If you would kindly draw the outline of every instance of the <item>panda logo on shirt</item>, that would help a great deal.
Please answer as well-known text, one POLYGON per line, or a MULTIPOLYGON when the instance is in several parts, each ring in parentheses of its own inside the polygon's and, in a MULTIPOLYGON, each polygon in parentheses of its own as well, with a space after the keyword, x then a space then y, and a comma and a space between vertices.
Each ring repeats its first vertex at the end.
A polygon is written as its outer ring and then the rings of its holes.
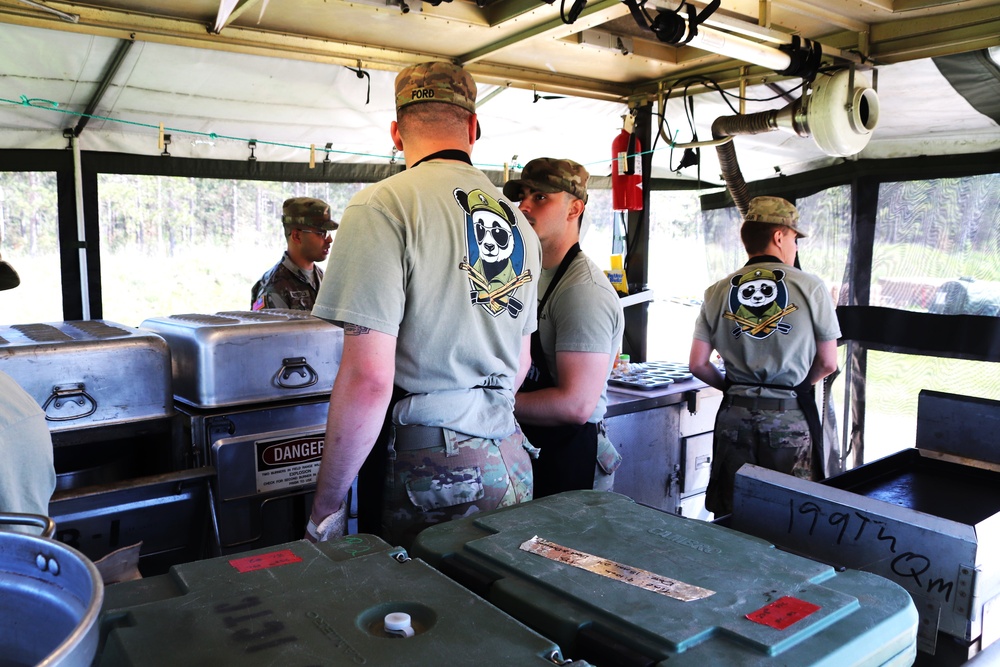
POLYGON ((732 276, 729 297, 729 311, 724 314, 725 318, 733 321, 738 325, 730 331, 732 336, 737 339, 744 334, 755 339, 765 339, 775 331, 786 334, 791 330, 792 325, 782 320, 785 316, 797 310, 797 306, 788 303, 788 291, 783 279, 786 273, 779 269, 772 270, 756 268, 746 273, 732 276))
POLYGON ((467 273, 470 283, 471 304, 480 306, 495 318, 505 312, 515 319, 523 308, 523 303, 514 296, 519 288, 532 280, 531 271, 524 268, 524 245, 513 209, 505 201, 497 199, 480 189, 467 192, 456 189, 453 195, 466 214, 466 234, 469 253, 458 266, 467 273))

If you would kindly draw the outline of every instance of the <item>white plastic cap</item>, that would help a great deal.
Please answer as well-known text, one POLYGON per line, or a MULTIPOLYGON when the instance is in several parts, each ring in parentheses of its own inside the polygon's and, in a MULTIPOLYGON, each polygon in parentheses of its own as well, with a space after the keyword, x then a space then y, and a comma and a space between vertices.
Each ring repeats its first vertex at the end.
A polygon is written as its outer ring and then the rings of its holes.
POLYGON ((384 623, 386 631, 391 633, 400 635, 406 637, 412 637, 414 633, 411 623, 411 619, 409 614, 402 612, 394 612, 386 615, 384 619, 384 623))

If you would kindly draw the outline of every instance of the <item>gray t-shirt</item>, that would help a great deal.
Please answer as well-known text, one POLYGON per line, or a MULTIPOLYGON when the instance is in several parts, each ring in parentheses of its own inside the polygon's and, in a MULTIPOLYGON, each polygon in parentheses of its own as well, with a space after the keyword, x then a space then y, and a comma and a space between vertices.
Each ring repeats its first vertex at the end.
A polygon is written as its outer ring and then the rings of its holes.
MULTIPOLYGON (((539 336, 549 370, 554 382, 558 383, 556 353, 565 351, 606 353, 610 356, 607 371, 609 375, 621 344, 624 327, 624 316, 619 297, 605 274, 592 260, 580 251, 573 260, 547 300, 538 324, 539 336)), ((603 419, 607 405, 607 385, 606 380, 600 399, 588 422, 596 423, 603 419)), ((547 289, 557 268, 543 270, 539 286, 539 301, 547 289)))
POLYGON ((727 379, 737 383, 728 390, 730 394, 782 398, 792 397, 791 390, 753 387, 746 384, 766 384, 795 387, 804 381, 816 355, 817 343, 837 339, 841 334, 831 294, 820 278, 780 262, 768 261, 746 266, 708 288, 694 331, 694 338, 710 343, 724 359, 727 379))
MULTIPOLYGON (((56 487, 56 475, 53 463, 53 450, 50 433, 42 410, 36 401, 8 375, 0 372, 0 454, 3 458, 3 464, 0 468, 0 511, 47 515, 50 498, 56 487)), ((37 534, 38 530, 34 528, 19 528, 3 525, 0 529, 37 534)))
POLYGON ((481 171, 461 162, 429 161, 369 187, 353 197, 344 212, 313 314, 329 321, 355 324, 397 337, 394 383, 410 394, 394 407, 395 423, 440 426, 477 437, 502 438, 514 432, 513 400, 522 338, 536 329, 535 302, 542 255, 537 237, 516 206, 509 204, 481 171))

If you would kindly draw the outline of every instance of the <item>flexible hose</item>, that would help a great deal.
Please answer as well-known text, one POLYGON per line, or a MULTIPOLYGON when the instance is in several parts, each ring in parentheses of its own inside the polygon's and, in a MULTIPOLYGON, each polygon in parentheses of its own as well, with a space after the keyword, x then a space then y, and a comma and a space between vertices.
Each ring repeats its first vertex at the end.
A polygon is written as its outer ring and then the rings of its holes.
MULTIPOLYGON (((719 117, 713 122, 712 129, 713 139, 719 139, 748 134, 761 134, 775 129, 777 112, 773 110, 751 114, 719 117)), ((747 186, 740 169, 735 149, 734 142, 730 141, 716 146, 720 168, 728 189, 742 217, 746 214, 750 199, 747 186)))

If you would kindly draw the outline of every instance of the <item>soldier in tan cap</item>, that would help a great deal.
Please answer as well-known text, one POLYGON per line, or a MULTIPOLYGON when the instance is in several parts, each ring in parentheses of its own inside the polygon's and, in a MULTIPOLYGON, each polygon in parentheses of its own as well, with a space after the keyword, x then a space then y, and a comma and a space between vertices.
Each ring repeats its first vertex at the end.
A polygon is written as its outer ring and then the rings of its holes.
MULTIPOLYGON (((0 512, 26 513, 47 516, 49 502, 56 486, 51 437, 44 413, 36 400, 8 375, 0 371, 0 456, 4 462, 0 469, 0 512)), ((20 284, 20 277, 10 264, 0 258, 0 290, 12 289, 20 284)), ((36 529, 13 528, 5 525, 0 530, 13 530, 38 533, 36 529)))
POLYGON ((602 270, 579 249, 580 233, 587 197, 588 171, 572 160, 542 157, 527 162, 519 178, 508 181, 502 190, 507 197, 515 200, 541 241, 543 258, 537 306, 539 325, 531 340, 532 367, 516 396, 515 413, 527 438, 541 451, 533 463, 535 498, 575 489, 611 490, 621 457, 606 435, 603 420, 607 405, 607 381, 624 332, 624 316, 618 295, 602 270))
POLYGON ((695 327, 689 362, 693 375, 726 393, 716 423, 711 473, 705 507, 719 516, 732 512, 734 475, 742 464, 750 463, 815 481, 824 478, 821 430, 813 386, 837 369, 837 340, 841 334, 830 293, 822 280, 795 267, 798 239, 805 237, 795 206, 779 197, 757 197, 750 202, 740 234, 750 260, 743 268, 708 288, 695 327), (725 364, 725 376, 709 361, 713 349, 718 351, 725 364))
POLYGON ((315 263, 326 260, 333 240, 330 233, 338 228, 339 224, 331 218, 329 206, 321 200, 307 197, 288 198, 283 204, 281 220, 286 241, 286 250, 281 260, 257 281, 251 290, 251 310, 270 308, 311 310, 324 275, 323 270, 315 263))
POLYGON ((520 213, 471 162, 471 150, 479 134, 475 82, 463 68, 448 62, 426 62, 406 68, 395 79, 396 118, 389 130, 395 146, 405 154, 406 170, 363 190, 348 203, 331 255, 330 279, 323 283, 312 314, 344 326, 343 356, 331 396, 325 444, 307 536, 318 541, 343 532, 346 494, 358 472, 358 531, 379 534, 393 544, 408 546, 424 526, 531 499, 532 479, 529 446, 513 416, 514 393, 528 367, 528 339, 536 326, 535 298, 541 255, 537 238, 520 213))

